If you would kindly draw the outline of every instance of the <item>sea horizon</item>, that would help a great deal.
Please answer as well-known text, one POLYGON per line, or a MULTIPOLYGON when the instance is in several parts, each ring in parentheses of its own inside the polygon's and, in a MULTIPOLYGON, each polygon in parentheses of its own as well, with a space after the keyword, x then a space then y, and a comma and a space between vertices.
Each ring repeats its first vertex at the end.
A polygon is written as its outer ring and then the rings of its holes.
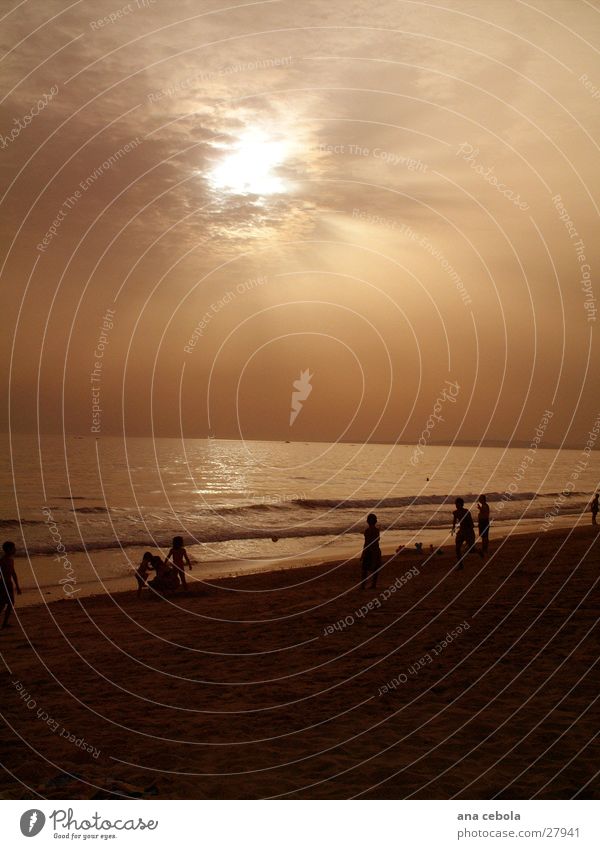
MULTIPOLYGON (((60 437, 65 439, 76 438, 90 438, 95 440, 108 439, 152 439, 191 440, 215 440, 235 442, 265 442, 297 444, 318 444, 369 445, 400 446, 409 447, 418 444, 418 439, 397 441, 389 440, 352 440, 338 439, 334 441, 311 439, 293 439, 255 436, 242 438, 233 436, 206 435, 202 436, 161 435, 130 433, 126 434, 107 432, 93 435, 89 430, 64 433, 60 431, 13 431, 0 431, 0 437, 14 438, 25 437, 60 437)), ((486 448, 527 448, 531 443, 530 439, 508 439, 460 440, 428 440, 428 445, 437 447, 486 448)), ((578 450, 581 442, 560 443, 549 441, 543 445, 539 445, 537 450, 578 450)), ((591 448, 593 452, 600 451, 600 446, 591 448)))

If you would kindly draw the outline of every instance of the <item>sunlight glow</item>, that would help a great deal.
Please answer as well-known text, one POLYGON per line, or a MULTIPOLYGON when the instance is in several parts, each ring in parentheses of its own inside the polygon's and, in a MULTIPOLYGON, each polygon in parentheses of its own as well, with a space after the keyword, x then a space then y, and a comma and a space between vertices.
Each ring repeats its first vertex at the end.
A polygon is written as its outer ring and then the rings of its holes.
POLYGON ((284 161, 286 150, 285 143, 269 139, 265 133, 259 130, 248 130, 240 139, 229 155, 216 166, 208 176, 213 188, 235 194, 252 194, 262 196, 285 192, 286 188, 284 181, 273 172, 284 161))

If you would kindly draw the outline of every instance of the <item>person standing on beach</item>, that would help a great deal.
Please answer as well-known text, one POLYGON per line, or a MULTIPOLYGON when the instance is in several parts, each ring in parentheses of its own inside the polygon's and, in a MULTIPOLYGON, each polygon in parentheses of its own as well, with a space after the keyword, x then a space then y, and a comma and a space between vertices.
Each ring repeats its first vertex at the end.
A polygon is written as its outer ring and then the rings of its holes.
POLYGON ((481 541, 481 550, 482 556, 488 553, 489 541, 490 515, 490 508, 485 495, 481 495, 478 501, 478 530, 481 541))
POLYGON ((186 551, 183 545, 183 539, 180 535, 173 538, 172 547, 168 553, 166 559, 167 563, 172 556, 172 558, 174 567, 177 573, 182 586, 186 589, 187 585, 185 575, 185 563, 191 571, 192 566, 186 551))
POLYGON ((456 509, 453 512, 453 517, 452 534, 454 534, 457 526, 455 545, 457 561, 456 569, 463 569, 463 564, 462 546, 466 541, 467 545, 465 556, 475 549, 475 534, 473 520, 470 511, 464 507, 464 500, 460 497, 455 500, 456 509))
POLYGON ((2 546, 3 554, 0 560, 0 614, 5 607, 6 609, 2 629, 8 627, 8 620, 14 608, 14 590, 20 595, 21 591, 14 566, 14 556, 16 551, 16 547, 14 543, 10 541, 5 541, 2 546))
POLYGON ((590 504, 590 509, 592 516, 592 525, 597 526, 597 515, 599 511, 599 500, 600 494, 596 493, 593 498, 590 504))
POLYGON ((374 590, 377 584, 378 572, 381 567, 381 552, 379 544, 380 536, 376 515, 371 513, 367 518, 367 526, 364 532, 364 543, 361 557, 362 573, 361 590, 364 590, 369 576, 372 576, 371 586, 374 590))

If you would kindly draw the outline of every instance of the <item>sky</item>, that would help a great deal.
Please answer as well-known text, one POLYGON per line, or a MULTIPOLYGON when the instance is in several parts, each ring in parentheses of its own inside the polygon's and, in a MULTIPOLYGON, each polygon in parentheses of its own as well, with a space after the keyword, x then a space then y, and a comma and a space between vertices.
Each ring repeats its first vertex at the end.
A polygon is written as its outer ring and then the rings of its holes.
POLYGON ((426 431, 428 442, 532 440, 545 415, 544 443, 582 447, 600 409, 597 338, 600 72, 600 3, 583 0, 443 0, 439 4, 400 0, 280 0, 225 4, 216 0, 73 2, 1 2, 0 110, 0 269, 3 290, 2 379, 6 397, 0 429, 18 432, 336 441, 414 442, 426 431))

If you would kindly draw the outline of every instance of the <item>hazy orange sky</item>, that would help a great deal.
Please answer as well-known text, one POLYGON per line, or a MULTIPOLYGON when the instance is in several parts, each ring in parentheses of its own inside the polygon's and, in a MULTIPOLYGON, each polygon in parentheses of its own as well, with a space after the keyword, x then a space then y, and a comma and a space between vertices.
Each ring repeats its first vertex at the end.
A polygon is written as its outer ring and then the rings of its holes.
POLYGON ((2 3, 0 140, 3 309, 2 365, 11 411, 3 410, 2 430, 109 434, 116 433, 319 440, 415 441, 421 433, 447 380, 460 386, 430 433, 431 441, 531 439, 546 409, 553 413, 545 440, 579 447, 596 420, 600 404, 597 332, 600 72, 600 4, 575 0, 446 0, 442 3, 285 0, 227 5, 212 0, 72 2, 2 3), (292 385, 308 368, 313 388, 293 426, 289 424, 292 385))

